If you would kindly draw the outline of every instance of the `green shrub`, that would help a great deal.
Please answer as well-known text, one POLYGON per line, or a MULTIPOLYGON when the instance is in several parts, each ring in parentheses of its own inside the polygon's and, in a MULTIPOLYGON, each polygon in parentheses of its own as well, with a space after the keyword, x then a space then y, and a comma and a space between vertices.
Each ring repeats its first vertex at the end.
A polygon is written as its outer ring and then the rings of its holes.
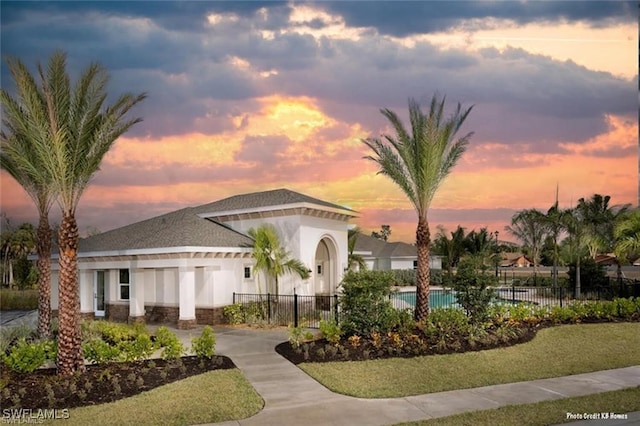
MULTIPOLYGON (((130 324, 124 324, 105 321, 88 321, 86 325, 82 329, 88 339, 95 337, 99 337, 106 342, 112 345, 116 345, 124 341, 134 341, 138 336, 143 335, 149 336, 149 333, 145 325, 141 323, 130 324)), ((85 336, 83 333, 83 339, 85 336)))
POLYGON ((335 320, 328 321, 320 320, 319 327, 320 331, 326 340, 334 344, 338 343, 340 340, 342 331, 339 324, 337 324, 335 320))
POLYGON ((291 324, 289 324, 288 329, 288 340, 293 349, 297 349, 301 347, 301 345, 305 342, 313 339, 313 334, 304 330, 304 326, 302 325, 295 327, 291 324))
MULTIPOLYGON (((636 312, 640 312, 640 304, 636 304, 632 298, 617 298, 612 301, 615 307, 617 317, 628 319, 632 317, 636 312)), ((636 299, 640 302, 640 297, 636 299)))
POLYGON ((46 341, 27 343, 26 339, 21 338, 10 350, 8 355, 4 356, 4 362, 10 369, 19 373, 31 373, 43 365, 51 355, 55 355, 51 342, 46 341))
POLYGON ((228 323, 233 325, 242 324, 244 320, 242 312, 242 306, 239 302, 234 304, 225 306, 223 309, 223 314, 226 319, 228 323))
POLYGON ((462 335, 467 334, 470 327, 469 319, 462 310, 455 308, 438 308, 432 310, 423 327, 423 332, 428 339, 435 340, 443 339, 448 340, 458 335, 462 335))
POLYGON ((117 347, 120 352, 120 358, 126 361, 131 361, 150 358, 149 357, 154 353, 155 347, 149 335, 145 334, 140 334, 133 340, 124 340, 118 343, 117 347))
POLYGON ((453 281, 453 287, 457 301, 463 308, 473 323, 481 323, 486 322, 489 318, 489 308, 491 304, 497 297, 495 290, 489 287, 496 283, 496 277, 488 272, 488 268, 474 259, 470 258, 461 261, 453 281))
POLYGON ((406 335, 413 334, 415 330, 416 322, 415 322, 412 310, 408 309, 401 310, 395 310, 394 315, 395 316, 394 321, 396 330, 402 335, 406 335))
POLYGON ((213 329, 209 326, 205 326, 200 336, 192 339, 192 351, 197 357, 202 358, 212 358, 215 353, 215 346, 216 342, 215 335, 213 329))
POLYGON ((172 332, 165 326, 160 326, 156 332, 156 343, 157 347, 163 348, 161 355, 162 359, 176 359, 181 357, 184 352, 184 348, 182 344, 176 334, 172 332))
POLYGON ((393 275, 388 271, 348 271, 345 275, 341 284, 342 288, 342 296, 339 302, 341 310, 341 327, 346 335, 353 335, 367 336, 373 333, 387 333, 392 330, 395 325, 396 315, 389 298, 394 280, 393 275))
POLYGON ((550 312, 550 317, 554 322, 559 323, 568 323, 577 322, 579 318, 574 310, 569 306, 561 307, 557 305, 553 306, 550 312))
POLYGON ((26 339, 31 337, 34 335, 34 331, 27 324, 21 324, 15 327, 0 328, 0 354, 3 354, 7 352, 10 344, 20 339, 26 339))
POLYGON ((111 346, 111 345, 99 338, 95 337, 84 342, 82 346, 83 356, 89 361, 94 364, 100 364, 112 362, 120 357, 120 349, 116 346, 111 346))

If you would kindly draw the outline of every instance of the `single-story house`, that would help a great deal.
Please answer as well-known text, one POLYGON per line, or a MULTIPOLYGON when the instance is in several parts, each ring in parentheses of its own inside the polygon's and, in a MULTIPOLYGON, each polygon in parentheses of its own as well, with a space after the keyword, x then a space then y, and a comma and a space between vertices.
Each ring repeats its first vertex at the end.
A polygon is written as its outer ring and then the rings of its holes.
POLYGON ((503 252, 501 255, 500 267, 529 267, 533 265, 533 262, 529 258, 524 255, 520 253, 513 253, 503 252))
POLYGON ((597 254, 595 260, 596 264, 607 266, 616 265, 617 263, 617 259, 614 253, 609 253, 607 254, 597 254))
MULTIPOLYGON (((360 233, 357 237, 354 250, 354 254, 361 255, 368 269, 374 270, 417 269, 417 246, 402 242, 388 242, 360 233)), ((433 269, 442 269, 442 256, 430 255, 430 267, 433 269)))
MULTIPOLYGON (((80 308, 82 318, 104 317, 118 321, 137 321, 172 322, 183 328, 189 328, 198 323, 209 324, 222 322, 222 308, 233 303, 233 293, 256 293, 264 290, 265 280, 253 272, 252 240, 246 233, 264 223, 273 224, 290 256, 306 264, 311 272, 309 279, 303 280, 294 275, 284 277, 279 281, 280 294, 321 295, 334 295, 348 265, 348 221, 356 216, 354 210, 286 189, 278 189, 234 196, 196 207, 189 207, 83 239, 79 242, 78 261, 80 308)), ((58 309, 58 274, 57 253, 52 264, 52 309, 58 309)))

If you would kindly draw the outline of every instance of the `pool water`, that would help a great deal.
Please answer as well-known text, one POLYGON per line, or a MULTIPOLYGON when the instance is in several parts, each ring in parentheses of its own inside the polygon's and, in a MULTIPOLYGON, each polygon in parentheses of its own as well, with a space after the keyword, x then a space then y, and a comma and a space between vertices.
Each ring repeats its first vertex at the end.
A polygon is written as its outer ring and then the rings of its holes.
MULTIPOLYGON (((457 307, 458 305, 454 293, 450 291, 442 290, 431 290, 429 297, 429 305, 431 308, 452 307, 457 307)), ((405 302, 415 308, 416 300, 416 292, 412 291, 408 292, 399 292, 393 295, 391 299, 400 300, 405 302)))

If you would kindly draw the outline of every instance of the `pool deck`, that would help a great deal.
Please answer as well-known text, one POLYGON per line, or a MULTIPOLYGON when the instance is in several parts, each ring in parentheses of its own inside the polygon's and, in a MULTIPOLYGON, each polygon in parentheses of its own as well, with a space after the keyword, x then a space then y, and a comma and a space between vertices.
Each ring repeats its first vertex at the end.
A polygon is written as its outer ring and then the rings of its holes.
MULTIPOLYGON (((640 386, 640 365, 577 375, 412 396, 400 398, 368 399, 350 397, 332 392, 275 352, 274 347, 288 338, 286 329, 259 329, 216 326, 216 353, 230 357, 265 401, 265 406, 258 414, 246 419, 217 423, 226 426, 276 425, 281 426, 317 425, 374 426, 443 417, 466 412, 586 395, 640 386)), ((640 425, 640 412, 627 413, 627 420, 607 420, 569 423, 574 426, 619 425, 640 425)), ((37 317, 36 311, 18 315, 9 322, 2 318, 3 328, 20 324, 34 324, 37 317)), ((174 330, 185 345, 190 346, 191 337, 200 335, 202 326, 192 330, 174 330)), ((566 413, 559 413, 563 419, 566 413)))

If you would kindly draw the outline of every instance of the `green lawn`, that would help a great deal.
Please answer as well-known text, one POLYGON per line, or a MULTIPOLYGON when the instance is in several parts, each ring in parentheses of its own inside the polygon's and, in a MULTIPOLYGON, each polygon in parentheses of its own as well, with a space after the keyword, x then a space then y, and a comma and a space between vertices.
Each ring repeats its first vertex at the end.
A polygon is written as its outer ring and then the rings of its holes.
POLYGON ((606 323, 557 326, 541 330, 531 342, 507 348, 448 355, 350 362, 308 363, 299 365, 305 372, 333 391, 362 398, 381 398, 405 396, 562 376, 630 366, 640 364, 640 323, 606 323))
POLYGON ((250 417, 262 409, 264 402, 238 369, 214 371, 195 376, 154 389, 136 396, 111 403, 95 406, 78 408, 69 410, 69 418, 55 421, 66 426, 96 424, 105 425, 134 425, 138 426, 151 425, 188 425, 235 420, 250 417))
POLYGON ((458 415, 402 424, 404 426, 480 426, 484 425, 519 426, 541 426, 576 421, 567 418, 567 413, 612 413, 623 414, 635 411, 640 411, 640 387, 627 389, 580 397, 568 398, 531 404, 508 406, 497 409, 472 412, 458 415))

